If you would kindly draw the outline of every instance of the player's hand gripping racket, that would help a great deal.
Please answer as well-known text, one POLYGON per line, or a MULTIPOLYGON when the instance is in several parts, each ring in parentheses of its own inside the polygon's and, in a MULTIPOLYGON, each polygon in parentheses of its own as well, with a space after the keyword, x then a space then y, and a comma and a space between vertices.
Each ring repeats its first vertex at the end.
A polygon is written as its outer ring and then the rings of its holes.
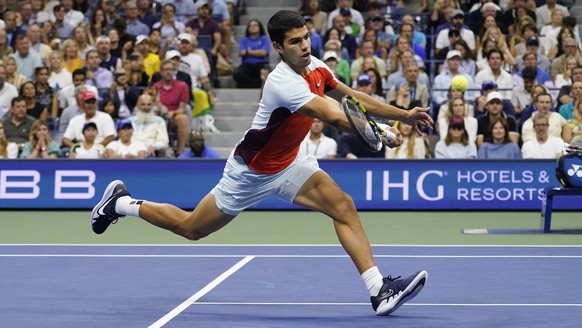
POLYGON ((347 95, 342 98, 341 107, 348 119, 352 128, 370 150, 377 152, 381 150, 383 144, 382 139, 392 140, 396 138, 395 134, 391 131, 385 130, 388 126, 383 124, 382 127, 371 118, 361 103, 353 97, 349 95, 347 95))

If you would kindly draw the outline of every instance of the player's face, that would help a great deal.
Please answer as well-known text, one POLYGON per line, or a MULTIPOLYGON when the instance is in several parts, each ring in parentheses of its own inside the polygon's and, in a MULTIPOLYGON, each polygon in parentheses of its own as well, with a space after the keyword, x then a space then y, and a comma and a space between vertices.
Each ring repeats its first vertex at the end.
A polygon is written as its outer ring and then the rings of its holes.
POLYGON ((276 45, 275 48, 278 53, 284 58, 288 65, 293 68, 300 69, 305 67, 311 63, 311 55, 310 51, 311 47, 311 42, 307 28, 305 27, 294 29, 286 33, 286 36, 283 42, 283 45, 276 45))

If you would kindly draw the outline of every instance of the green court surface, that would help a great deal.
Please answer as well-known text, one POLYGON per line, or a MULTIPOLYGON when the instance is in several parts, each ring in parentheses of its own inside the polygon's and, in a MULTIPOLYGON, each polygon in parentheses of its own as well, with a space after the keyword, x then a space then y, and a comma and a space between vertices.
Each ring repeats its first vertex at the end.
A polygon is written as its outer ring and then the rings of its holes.
MULTIPOLYGON (((338 244, 331 220, 322 214, 306 211, 245 211, 226 227, 214 234, 198 242, 192 242, 153 226, 137 218, 122 218, 102 235, 95 235, 90 228, 89 219, 90 211, 0 211, 0 244, 186 244, 191 243, 214 244, 338 244)), ((371 244, 410 245, 578 245, 582 243, 582 235, 564 232, 562 230, 582 230, 582 217, 579 212, 556 212, 553 216, 552 228, 561 231, 548 234, 537 233, 521 234, 483 234, 471 235, 461 233, 462 229, 490 229, 519 230, 540 228, 540 212, 487 212, 483 211, 475 212, 460 211, 452 212, 428 212, 376 211, 372 212, 359 212, 371 244)))

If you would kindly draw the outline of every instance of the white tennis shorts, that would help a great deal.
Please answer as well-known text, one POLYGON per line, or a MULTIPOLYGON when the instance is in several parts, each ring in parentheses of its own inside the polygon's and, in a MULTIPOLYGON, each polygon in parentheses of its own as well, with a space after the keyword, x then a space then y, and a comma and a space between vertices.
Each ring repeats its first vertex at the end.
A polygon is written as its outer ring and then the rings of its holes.
POLYGON ((231 155, 228 159, 221 179, 211 192, 215 195, 216 203, 220 210, 229 215, 235 216, 244 210, 257 204, 268 197, 273 196, 292 203, 303 184, 316 172, 320 170, 317 160, 314 156, 299 156, 284 170, 275 174, 265 174, 259 173, 251 169, 245 164, 240 156, 231 155))

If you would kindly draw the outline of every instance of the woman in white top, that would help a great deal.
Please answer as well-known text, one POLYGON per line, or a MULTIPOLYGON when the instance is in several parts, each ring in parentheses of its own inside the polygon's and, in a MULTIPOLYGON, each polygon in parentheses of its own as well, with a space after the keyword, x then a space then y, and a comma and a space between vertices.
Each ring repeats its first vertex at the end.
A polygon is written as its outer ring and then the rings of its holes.
POLYGON ((4 131, 4 123, 1 119, 0 122, 0 158, 4 158, 13 159, 17 158, 19 150, 17 144, 13 142, 10 142, 6 139, 4 131))
POLYGON ((400 132, 403 140, 402 144, 398 147, 392 148, 386 147, 385 157, 392 159, 424 159, 426 156, 426 148, 424 142, 421 137, 417 136, 417 135, 412 126, 402 122, 396 122, 395 124, 397 128, 400 132))
POLYGON ((562 73, 557 75, 554 83, 555 87, 559 89, 563 86, 568 85, 572 85, 571 74, 571 70, 578 65, 577 61, 576 56, 567 56, 562 63, 562 73))
POLYGON ((99 143, 94 143, 98 133, 97 126, 95 122, 90 121, 85 123, 82 130, 83 134, 85 140, 81 142, 74 144, 69 153, 69 158, 86 159, 96 159, 105 157, 105 147, 99 143))
POLYGON ((128 159, 145 158, 147 154, 147 148, 141 141, 132 141, 131 138, 133 134, 133 127, 130 119, 125 119, 118 122, 117 127, 117 131, 119 139, 109 143, 106 148, 106 157, 111 158, 119 158, 128 159))
POLYGON ((477 149, 475 143, 469 141, 469 137, 467 132, 465 129, 464 121, 462 117, 453 117, 448 125, 447 134, 444 140, 438 141, 435 148, 435 158, 440 159, 462 159, 477 158, 477 149))
POLYGON ((48 81, 49 85, 57 91, 69 85, 73 84, 72 79, 72 74, 68 70, 64 68, 63 61, 63 54, 58 50, 54 50, 49 57, 49 61, 48 65, 51 73, 48 81))
POLYGON ((468 134, 470 142, 475 143, 477 134, 478 126, 478 122, 476 118, 472 116, 467 116, 467 105, 463 97, 458 97, 454 98, 448 102, 447 107, 442 107, 440 112, 444 112, 443 117, 438 120, 436 128, 439 133, 441 141, 445 139, 448 133, 448 127, 450 120, 454 117, 459 117, 463 118, 464 122, 465 129, 468 134))

